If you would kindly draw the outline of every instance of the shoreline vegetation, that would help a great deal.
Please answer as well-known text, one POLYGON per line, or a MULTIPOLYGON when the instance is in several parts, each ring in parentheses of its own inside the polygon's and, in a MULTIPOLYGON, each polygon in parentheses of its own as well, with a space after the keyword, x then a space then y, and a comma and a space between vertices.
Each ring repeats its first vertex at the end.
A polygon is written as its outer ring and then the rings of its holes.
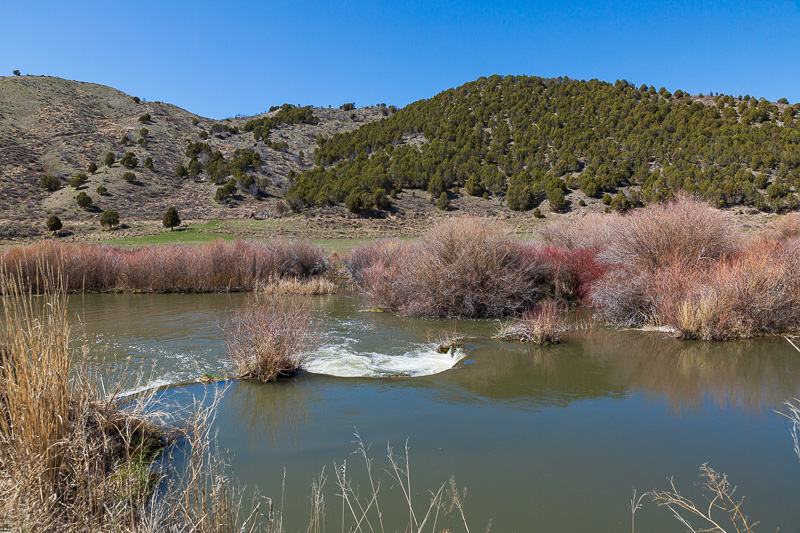
POLYGON ((463 318, 509 318, 513 321, 501 327, 501 333, 520 329, 522 323, 537 327, 537 333, 527 336, 531 342, 554 342, 564 323, 553 318, 549 305, 583 305, 594 309, 596 318, 614 327, 657 327, 681 339, 726 340, 792 332, 800 328, 800 213, 782 217, 758 235, 746 235, 735 231, 727 214, 694 197, 680 196, 674 200, 619 215, 599 215, 545 225, 538 232, 539 241, 518 241, 503 224, 472 218, 451 219, 433 228, 417 242, 380 241, 355 249, 343 261, 356 287, 377 307, 411 315, 463 318))
POLYGON ((735 230, 728 214, 695 197, 680 195, 676 199, 620 214, 598 214, 541 225, 532 241, 521 240, 501 221, 467 216, 447 219, 430 228, 418 241, 386 239, 362 245, 343 256, 327 256, 320 246, 297 240, 215 242, 201 246, 162 245, 133 249, 47 242, 0 251, 0 266, 26 289, 35 293, 62 278, 67 292, 206 292, 245 291, 272 294, 332 294, 347 284, 365 296, 373 307, 415 316, 506 319, 498 337, 541 343, 556 343, 567 327, 555 311, 577 305, 592 308, 600 322, 616 327, 657 328, 681 339, 725 340, 798 331, 800 320, 800 213, 785 214, 759 233, 749 234, 735 230))
POLYGON ((62 279, 66 292, 142 292, 146 293, 262 291, 281 294, 296 291, 306 294, 313 290, 332 291, 330 284, 318 283, 306 284, 329 271, 330 266, 321 247, 302 241, 279 238, 266 242, 236 240, 232 242, 219 240, 201 246, 161 245, 132 249, 118 247, 64 244, 48 241, 33 245, 13 247, 0 252, 0 264, 7 276, 15 279, 27 290, 38 293, 62 279))
POLYGON ((193 405, 177 411, 159 400, 154 389, 130 398, 119 397, 112 386, 110 395, 99 377, 76 364, 70 342, 70 328, 67 318, 67 299, 62 285, 41 286, 43 298, 35 298, 13 279, 5 278, 3 299, 4 311, 0 334, 0 531, 37 531, 60 532, 86 531, 150 533, 155 531, 213 533, 254 530, 258 506, 249 511, 234 488, 225 462, 216 449, 210 430, 220 397, 196 399, 193 405), (181 417, 181 430, 168 423, 176 416, 181 417), (181 461, 173 461, 173 452, 181 454, 181 461))

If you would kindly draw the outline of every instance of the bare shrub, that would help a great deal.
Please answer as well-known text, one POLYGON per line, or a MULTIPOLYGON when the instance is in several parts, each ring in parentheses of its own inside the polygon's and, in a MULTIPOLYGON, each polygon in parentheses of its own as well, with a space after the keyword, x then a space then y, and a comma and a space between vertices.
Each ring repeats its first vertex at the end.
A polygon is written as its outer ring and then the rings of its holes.
POLYGON ((767 241, 755 242, 735 255, 699 266, 677 262, 655 271, 648 271, 635 267, 621 267, 613 270, 595 285, 592 298, 602 318, 617 325, 630 326, 648 324, 675 328, 677 337, 688 339, 723 340, 797 330, 800 325, 800 241, 781 242, 767 241))
POLYGON ((781 241, 800 237, 800 213, 792 212, 781 216, 771 221, 762 233, 763 237, 768 239, 781 241))
POLYGON ((407 266, 414 261, 416 245, 411 243, 387 239, 356 248, 347 255, 344 262, 345 267, 355 284, 370 300, 376 304, 389 309, 398 310, 405 304, 408 294, 398 289, 401 280, 407 273, 407 266))
POLYGON ((572 249, 549 246, 542 248, 529 245, 523 249, 524 256, 522 260, 546 265, 548 290, 557 300, 568 301, 576 300, 581 303, 588 303, 592 289, 607 271, 607 265, 599 261, 597 250, 593 249, 576 248, 572 249))
POLYGON ((485 219, 465 217, 446 221, 429 230, 418 243, 402 245, 394 251, 395 257, 386 267, 393 267, 385 276, 390 281, 391 307, 412 315, 434 316, 489 317, 503 316, 519 312, 533 305, 544 293, 548 267, 523 252, 526 245, 511 237, 509 228, 485 219))
POLYGON ((523 342, 529 342, 541 345, 555 344, 561 342, 563 333, 569 328, 565 319, 563 308, 553 301, 548 301, 532 309, 526 311, 519 317, 502 324, 500 330, 494 337, 505 340, 515 340, 523 342))
POLYGON ((598 250, 606 248, 608 244, 614 237, 613 233, 615 224, 619 216, 615 214, 589 214, 579 218, 554 220, 543 225, 537 229, 536 233, 543 242, 548 246, 574 250, 578 249, 591 250, 598 250))
POLYGON ((228 347, 228 357, 235 365, 237 374, 240 378, 253 379, 266 382, 273 381, 282 376, 290 376, 301 370, 311 357, 310 351, 317 347, 321 339, 312 312, 306 304, 293 300, 284 300, 263 297, 251 299, 242 309, 235 312, 225 327, 228 347))
POLYGON ((635 210, 616 219, 611 228, 612 236, 606 247, 601 253, 601 259, 609 263, 636 267, 651 271, 676 263, 699 266, 730 256, 737 248, 737 239, 728 216, 703 201, 683 195, 670 202, 651 205, 641 210, 635 210))
POLYGON ((658 319, 677 328, 680 336, 687 338, 700 338, 710 340, 720 340, 749 337, 794 330, 800 327, 800 255, 796 246, 774 245, 759 243, 750 247, 730 261, 721 262, 709 271, 685 271, 678 274, 682 280, 680 284, 672 282, 669 289, 660 291, 663 295, 657 302, 658 319))

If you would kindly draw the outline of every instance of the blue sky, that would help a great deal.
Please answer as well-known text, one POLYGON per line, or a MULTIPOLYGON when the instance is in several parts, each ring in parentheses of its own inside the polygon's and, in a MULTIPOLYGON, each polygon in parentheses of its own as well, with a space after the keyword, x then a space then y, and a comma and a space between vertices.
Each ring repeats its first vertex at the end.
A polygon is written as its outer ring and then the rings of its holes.
POLYGON ((478 78, 495 74, 555 76, 612 81, 618 79, 698 93, 710 91, 800 101, 800 0, 729 2, 640 1, 636 2, 411 1, 407 2, 318 2, 303 0, 288 2, 227 1, 223 2, 102 2, 28 1, 4 2, 0 24, 0 76, 18 70, 108 85, 145 99, 166 101, 211 118, 254 114, 281 103, 337 106, 354 100, 358 106, 382 102, 402 106, 478 78))

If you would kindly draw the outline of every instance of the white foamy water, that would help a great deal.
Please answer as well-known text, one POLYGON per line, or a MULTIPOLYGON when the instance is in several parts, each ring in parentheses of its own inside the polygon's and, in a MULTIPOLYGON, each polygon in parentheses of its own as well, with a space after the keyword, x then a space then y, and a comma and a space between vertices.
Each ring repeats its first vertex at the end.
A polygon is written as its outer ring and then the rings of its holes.
POLYGON ((460 348, 453 353, 442 354, 437 352, 435 344, 420 345, 403 354, 368 353, 356 352, 346 343, 344 344, 329 344, 322 347, 306 367, 309 372, 340 377, 379 377, 400 375, 413 377, 437 374, 451 368, 466 355, 460 348))
POLYGON ((160 387, 172 384, 173 382, 168 379, 155 379, 146 383, 135 386, 131 388, 118 393, 116 397, 122 398, 160 387))

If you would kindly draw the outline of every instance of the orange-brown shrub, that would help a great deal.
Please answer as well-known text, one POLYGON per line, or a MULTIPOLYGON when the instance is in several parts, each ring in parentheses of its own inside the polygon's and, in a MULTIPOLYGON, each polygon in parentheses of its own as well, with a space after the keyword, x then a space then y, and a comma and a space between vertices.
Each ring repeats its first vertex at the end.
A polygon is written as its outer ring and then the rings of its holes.
POLYGON ((614 324, 628 327, 654 324, 676 326, 674 319, 678 312, 672 308, 688 290, 694 278, 701 280, 706 273, 733 258, 739 249, 740 242, 727 216, 704 202, 687 196, 679 196, 676 200, 633 211, 610 222, 612 233, 606 248, 599 252, 600 261, 606 264, 608 273, 594 284, 590 299, 593 305, 598 308, 600 317, 614 324))
POLYGON ((55 281, 42 279, 42 272, 49 272, 54 278, 61 278, 68 291, 103 292, 108 291, 155 292, 201 292, 254 290, 260 285, 273 280, 289 278, 304 279, 324 274, 329 267, 321 248, 302 241, 276 240, 265 243, 238 240, 233 242, 217 241, 200 246, 164 245, 132 249, 104 246, 77 245, 46 242, 29 246, 14 247, 0 253, 0 268, 35 292, 40 292, 45 285, 55 281))
POLYGON ((786 243, 757 243, 747 248, 731 260, 720 262, 708 271, 694 270, 670 274, 672 278, 681 277, 680 283, 671 282, 663 289, 657 285, 663 282, 664 276, 658 279, 656 285, 656 319, 675 328, 679 337, 718 340, 749 337, 795 330, 800 326, 800 241, 796 240, 786 243))

